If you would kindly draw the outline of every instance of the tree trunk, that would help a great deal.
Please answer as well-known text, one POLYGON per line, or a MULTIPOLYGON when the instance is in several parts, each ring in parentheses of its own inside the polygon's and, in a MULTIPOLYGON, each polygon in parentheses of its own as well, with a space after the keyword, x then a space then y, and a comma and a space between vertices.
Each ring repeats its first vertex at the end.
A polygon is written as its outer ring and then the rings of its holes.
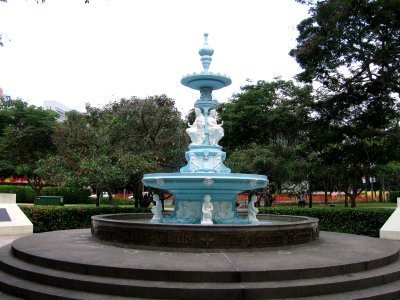
POLYGON ((351 208, 357 207, 356 206, 356 200, 357 194, 357 190, 355 186, 353 186, 352 192, 350 196, 351 204, 351 208))
POLYGON ((135 206, 136 208, 139 207, 139 203, 143 201, 143 197, 142 190, 143 186, 141 180, 142 179, 138 179, 134 178, 132 182, 133 191, 135 202, 135 206))
POLYGON ((101 192, 98 190, 96 190, 96 206, 99 207, 100 205, 100 198, 101 192))
POLYGON ((109 197, 109 201, 111 201, 112 206, 115 207, 116 205, 115 206, 115 201, 113 196, 111 192, 108 190, 107 193, 109 197))
POLYGON ((328 188, 327 179, 325 176, 324 181, 324 204, 327 205, 328 203, 328 188))
POLYGON ((313 192, 310 187, 309 192, 309 208, 312 208, 313 196, 312 198, 313 192))
POLYGON ((384 176, 381 176, 379 182, 379 203, 380 203, 384 202, 383 198, 384 188, 384 176))
POLYGON ((34 191, 37 197, 38 196, 39 196, 44 186, 43 181, 40 179, 31 179, 29 178, 27 179, 28 183, 34 191))

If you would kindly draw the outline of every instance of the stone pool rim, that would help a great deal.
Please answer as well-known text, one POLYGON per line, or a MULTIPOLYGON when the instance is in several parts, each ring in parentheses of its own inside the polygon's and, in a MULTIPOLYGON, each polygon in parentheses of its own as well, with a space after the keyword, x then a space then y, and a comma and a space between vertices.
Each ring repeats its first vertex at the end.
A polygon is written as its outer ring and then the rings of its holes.
POLYGON ((278 215, 261 214, 257 215, 259 221, 272 220, 280 222, 275 224, 215 224, 211 225, 191 224, 153 223, 148 221, 153 217, 151 213, 120 213, 92 216, 91 234, 94 239, 100 242, 112 243, 129 248, 162 249, 177 249, 208 250, 213 249, 226 250, 249 249, 258 249, 281 246, 287 246, 306 243, 317 240, 319 236, 319 220, 315 218, 302 216, 278 215))

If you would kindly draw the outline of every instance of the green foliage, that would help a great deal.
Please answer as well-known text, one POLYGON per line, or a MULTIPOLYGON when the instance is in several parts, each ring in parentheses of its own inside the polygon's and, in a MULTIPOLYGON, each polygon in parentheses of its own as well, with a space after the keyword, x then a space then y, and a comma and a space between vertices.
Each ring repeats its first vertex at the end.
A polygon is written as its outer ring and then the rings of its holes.
POLYGON ((86 107, 86 113, 71 112, 67 114, 67 120, 59 125, 56 130, 55 141, 57 148, 57 154, 42 162, 38 172, 56 184, 61 184, 67 186, 89 186, 98 192, 109 191, 118 188, 127 187, 134 191, 136 199, 140 201, 142 188, 141 180, 144 173, 165 171, 179 168, 184 153, 183 148, 186 144, 180 141, 183 131, 183 122, 180 118, 180 114, 174 106, 174 101, 164 95, 141 99, 134 97, 113 102, 102 108, 86 107))
POLYGON ((307 128, 307 120, 309 116, 309 104, 311 100, 311 86, 306 86, 302 87, 297 85, 291 81, 285 81, 278 78, 271 82, 259 81, 255 84, 250 84, 241 88, 242 92, 234 95, 232 99, 227 103, 221 104, 218 111, 221 119, 224 123, 224 137, 221 141, 221 144, 228 149, 242 148, 249 144, 254 143, 261 144, 275 142, 280 142, 292 146, 298 144, 307 128))
POLYGON ((0 185, 0 193, 11 193, 16 194, 16 199, 17 203, 34 203, 34 200, 36 196, 34 190, 29 186, 22 186, 4 185, 0 185))
POLYGON ((361 84, 369 87, 369 92, 383 91, 387 88, 398 93, 400 71, 399 67, 400 51, 400 4, 399 0, 391 1, 383 0, 367 1, 325 0, 323 1, 315 1, 310 9, 310 17, 304 20, 298 25, 299 35, 297 39, 298 45, 291 53, 304 70, 299 77, 305 81, 317 80, 332 90, 338 90, 347 88, 349 84, 356 85, 361 84), (343 71, 345 67, 348 72, 343 71))
POLYGON ((93 203, 93 201, 88 197, 91 195, 90 190, 82 188, 57 187, 45 187, 42 192, 41 195, 48 196, 63 196, 64 200, 64 204, 86 204, 93 203))
MULTIPOLYGON (((64 196, 64 204, 79 204, 92 203, 94 200, 89 199, 90 191, 86 189, 73 188, 63 187, 44 187, 40 195, 47 196, 64 196)), ((34 203, 36 195, 33 189, 29 186, 0 185, 0 193, 12 193, 16 194, 16 199, 17 203, 34 203)))
POLYGON ((47 206, 40 207, 30 206, 21 206, 21 209, 28 218, 33 223, 34 229, 34 233, 61 230, 85 228, 89 228, 91 225, 91 216, 103 214, 122 213, 139 213, 150 212, 150 209, 145 208, 125 207, 113 207, 109 206, 99 207, 91 206, 93 207, 80 206, 65 207, 47 206))
MULTIPOLYGON (((366 1, 331 0, 315 1, 297 0, 310 5, 310 16, 298 25, 299 34, 296 47, 290 53, 304 70, 296 77, 305 83, 318 82, 318 89, 315 93, 315 99, 307 146, 310 152, 316 152, 321 165, 331 172, 335 170, 336 188, 346 192, 351 199, 352 207, 356 197, 362 187, 361 178, 379 177, 380 182, 386 181, 383 177, 390 178, 384 170, 389 162, 400 161, 400 132, 399 128, 400 112, 399 94, 400 90, 400 1, 388 1, 384 0, 366 1)), ((329 178, 325 175, 324 183, 326 187, 329 178)))
POLYGON ((55 147, 52 138, 58 114, 56 112, 36 107, 18 99, 14 100, 9 98, 0 100, 0 176, 7 176, 14 175, 27 178, 29 183, 38 195, 44 183, 35 171, 38 161, 44 158, 55 151, 55 147))
POLYGON ((399 198, 400 196, 400 191, 391 191, 389 194, 389 202, 393 203, 397 203, 397 198, 399 198))
POLYGON ((100 204, 105 205, 113 205, 112 201, 113 203, 114 201, 114 205, 134 205, 134 201, 132 200, 121 198, 113 198, 112 200, 109 198, 103 197, 101 200, 100 204))
MULTIPOLYGON (((320 230, 327 231, 347 233, 378 237, 380 229, 393 212, 391 209, 379 208, 359 208, 355 209, 328 207, 324 207, 308 209, 293 207, 275 207, 269 208, 259 207, 260 213, 276 214, 283 215, 293 215, 313 217, 320 219, 320 230)), ((31 206, 21 206, 21 209, 34 225, 34 233, 59 230, 85 228, 89 228, 91 223, 91 216, 95 215, 117 213, 150 213, 150 208, 120 207, 104 206, 100 207, 90 206, 72 206, 68 207, 48 206, 39 207, 31 206)))
POLYGON ((231 168, 233 172, 253 174, 263 174, 267 175, 270 183, 270 189, 272 193, 280 193, 281 188, 285 183, 287 189, 289 184, 295 190, 306 181, 310 168, 309 164, 295 148, 279 143, 272 143, 270 144, 263 144, 259 145, 255 144, 251 144, 243 149, 233 151, 229 156, 226 162, 227 166, 231 168))
POLYGON ((374 209, 368 208, 351 208, 321 207, 309 209, 305 208, 289 207, 274 207, 272 208, 259 208, 260 213, 305 216, 317 218, 320 220, 320 230, 325 231, 348 233, 375 237, 379 237, 379 230, 394 211, 392 209, 378 208, 374 209))

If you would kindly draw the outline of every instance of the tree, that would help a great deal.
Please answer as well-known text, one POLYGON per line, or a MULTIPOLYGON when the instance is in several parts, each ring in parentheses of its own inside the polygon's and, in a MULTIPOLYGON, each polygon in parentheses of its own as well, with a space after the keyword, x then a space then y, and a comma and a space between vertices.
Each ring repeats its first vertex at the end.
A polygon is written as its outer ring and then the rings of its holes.
POLYGON ((177 169, 181 158, 176 156, 180 143, 181 128, 183 123, 173 101, 165 96, 161 95, 142 99, 135 98, 125 99, 111 103, 102 108, 86 107, 86 113, 71 112, 67 114, 67 120, 58 126, 55 137, 58 152, 46 162, 41 170, 42 174, 52 174, 53 181, 67 185, 89 186, 97 190, 99 196, 102 191, 107 191, 111 198, 111 191, 118 188, 129 187, 133 189, 137 206, 142 200, 142 185, 141 180, 144 173, 160 171, 167 169, 177 169))
MULTIPOLYGON (((256 174, 264 174, 268 176, 270 192, 276 197, 284 187, 297 195, 299 191, 298 187, 304 187, 304 182, 308 182, 308 178, 310 170, 310 165, 294 147, 290 147, 284 144, 278 143, 271 143, 262 145, 254 144, 247 145, 244 149, 237 150, 230 154, 226 162, 233 172, 256 174)), ((307 188, 301 192, 306 192, 307 188)))
POLYGON ((375 0, 371 1, 323 0, 325 1, 313 1, 314 5, 310 9, 310 17, 304 20, 298 25, 299 35, 297 39, 298 44, 290 53, 297 61, 304 70, 297 76, 303 81, 309 82, 316 80, 331 91, 344 91, 354 84, 362 86, 364 90, 372 94, 378 92, 393 92, 399 94, 400 58, 400 1, 375 0))
POLYGON ((176 171, 184 164, 184 151, 187 147, 188 142, 185 132, 186 126, 182 120, 179 111, 176 109, 174 101, 165 95, 160 95, 141 99, 134 97, 130 99, 122 99, 105 107, 105 111, 112 116, 109 129, 111 133, 110 139, 116 149, 122 153, 127 152, 146 157, 142 162, 152 162, 153 166, 151 169, 146 168, 140 169, 130 175, 130 186, 134 191, 135 195, 135 199, 142 199, 142 184, 141 180, 144 173, 159 171, 165 172, 176 171))
POLYGON ((19 99, 13 100, 8 97, 4 97, 0 103, 0 176, 8 176, 13 175, 27 178, 28 182, 38 196, 44 184, 41 176, 34 172, 38 165, 38 161, 55 152, 55 147, 52 138, 58 115, 55 111, 45 110, 26 103, 19 99))
POLYGON ((319 152, 325 165, 336 166, 346 177, 340 182, 346 185, 345 191, 351 199, 352 206, 355 206, 355 198, 362 185, 361 176, 373 177, 373 167, 379 164, 385 164, 394 159, 393 151, 388 151, 384 141, 392 138, 393 120, 398 120, 399 115, 400 25, 399 16, 400 1, 387 1, 383 0, 367 1, 325 0, 327 1, 313 1, 310 10, 310 17, 302 21, 298 26, 299 32, 297 47, 290 52, 304 70, 296 77, 304 82, 310 83, 314 81, 319 87, 315 95, 316 101, 313 107, 313 129, 308 140, 311 149, 319 152))
POLYGON ((227 103, 221 104, 219 109, 220 117, 224 123, 225 136, 221 141, 222 145, 231 151, 236 148, 240 148, 252 143, 261 144, 267 144, 271 142, 279 141, 288 145, 293 146, 299 143, 307 130, 307 122, 309 115, 309 111, 308 107, 311 100, 311 90, 310 86, 297 86, 293 81, 285 81, 278 78, 271 82, 259 81, 255 84, 247 85, 241 88, 242 92, 237 94, 227 103))

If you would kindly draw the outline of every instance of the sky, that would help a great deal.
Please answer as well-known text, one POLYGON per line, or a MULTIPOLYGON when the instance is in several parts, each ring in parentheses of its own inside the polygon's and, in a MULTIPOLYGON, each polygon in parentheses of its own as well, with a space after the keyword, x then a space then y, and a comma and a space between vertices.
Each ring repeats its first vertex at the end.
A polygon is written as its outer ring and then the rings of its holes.
POLYGON ((90 0, 90 4, 84 4, 85 0, 47 0, 43 4, 34 0, 10 0, 0 3, 0 31, 3 35, 4 46, 0 48, 0 85, 5 95, 22 99, 33 105, 42 106, 44 101, 57 101, 72 109, 84 112, 86 103, 98 107, 121 98, 144 97, 164 94, 175 100, 176 106, 185 116, 199 97, 199 92, 183 86, 179 82, 184 75, 203 71, 198 51, 204 44, 204 33, 209 33, 209 46, 215 50, 209 71, 228 75, 233 80, 230 86, 213 92, 214 98, 221 102, 227 101, 251 80, 254 84, 259 80, 269 81, 278 76, 289 80, 301 70, 293 58, 288 55, 289 50, 296 46, 297 24, 307 17, 307 7, 290 0, 90 0))

